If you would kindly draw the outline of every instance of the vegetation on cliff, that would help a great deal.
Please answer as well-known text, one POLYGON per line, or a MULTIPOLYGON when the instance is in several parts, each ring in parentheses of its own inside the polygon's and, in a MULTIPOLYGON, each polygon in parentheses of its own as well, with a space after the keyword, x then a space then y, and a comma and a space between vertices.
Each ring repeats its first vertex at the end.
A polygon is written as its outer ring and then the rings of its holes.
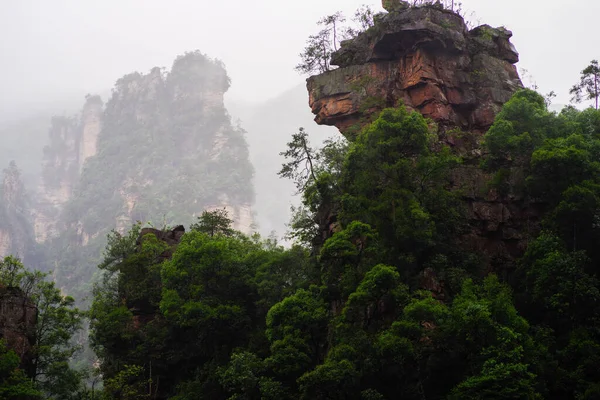
MULTIPOLYGON (((50 257, 58 267, 51 267, 60 286, 80 300, 91 293, 91 282, 95 267, 100 262, 107 235, 112 229, 127 230, 135 220, 159 226, 190 220, 207 208, 219 206, 250 207, 254 201, 252 181, 253 173, 243 129, 233 125, 223 103, 223 95, 229 87, 229 79, 223 64, 198 52, 189 52, 177 58, 168 73, 154 67, 148 74, 132 73, 117 81, 112 95, 100 117, 103 125, 96 139, 97 152, 83 162, 77 162, 80 152, 78 143, 87 139, 79 136, 85 127, 52 129, 51 134, 63 136, 45 151, 50 159, 67 161, 48 164, 44 181, 48 190, 56 184, 56 177, 61 177, 68 189, 65 203, 57 211, 57 236, 46 243, 50 257), (65 138, 69 133, 76 138, 65 138)), ((87 98, 86 107, 91 101, 102 103, 96 96, 87 98)), ((65 119, 56 119, 55 125, 65 119)))
MULTIPOLYGON (((339 13, 321 20, 326 29, 311 39, 301 69, 325 73, 308 81, 312 100, 323 101, 316 111, 325 112, 342 103, 344 111, 325 116, 345 128, 345 136, 314 149, 304 128, 291 137, 279 176, 292 179, 302 199, 291 220, 292 247, 235 230, 236 216, 214 206, 252 203, 251 171, 242 130, 232 126, 221 99, 230 82, 221 64, 195 52, 178 58, 169 74, 154 68, 148 75, 133 73, 120 79, 106 108, 97 153, 78 171, 55 164, 56 170, 79 178, 61 217, 64 233, 48 243, 57 266, 55 279, 72 293, 92 295, 89 336, 103 388, 82 385, 85 375, 69 367, 77 349, 70 340, 80 328, 83 314, 43 274, 25 272, 20 261, 9 257, 0 263, 0 287, 14 288, 39 313, 30 325, 31 347, 19 352, 0 327, 0 389, 0 393, 23 399, 134 399, 321 400, 595 399, 600 398, 600 249, 600 110, 568 107, 557 113, 548 111, 548 99, 523 87, 513 65, 519 57, 509 41, 510 31, 482 26, 469 31, 451 6, 386 0, 385 30, 372 30, 373 13, 356 14, 364 32, 350 32, 357 37, 337 50, 339 13), (389 76, 364 74, 372 67, 379 68, 383 56, 386 68, 408 58, 427 64, 398 91, 389 76), (367 93, 374 88, 391 88, 384 101, 367 93), (460 66, 436 75, 444 57, 460 66), (411 16, 423 17, 426 27, 413 30, 411 16), (329 70, 330 57, 338 57, 341 72, 329 70), (135 221, 158 221, 165 225, 160 230, 135 221), (189 229, 167 226, 176 221, 190 221, 189 229), (444 55, 430 63, 421 62, 436 53, 444 55), (411 40, 393 42, 400 32, 411 40)), ((597 100, 597 63, 591 63, 572 92, 597 100)), ((57 126, 69 126, 69 120, 57 120, 57 126)))
POLYGON ((0 327, 0 338, 5 338, 6 342, 0 339, 0 393, 3 399, 80 399, 87 390, 82 384, 82 372, 75 371, 69 364, 79 347, 72 342, 73 336, 81 327, 82 314, 74 305, 74 298, 67 296, 63 296, 54 283, 49 281, 47 274, 27 271, 18 258, 6 257, 0 263, 0 288, 6 289, 6 293, 0 294, 0 303, 3 307, 2 312, 2 323, 0 327), (12 298, 21 300, 10 302, 8 293, 12 294, 12 298))
POLYGON ((43 264, 44 260, 43 255, 35 242, 33 220, 31 213, 32 200, 30 193, 27 192, 22 177, 22 171, 12 160, 3 171, 2 183, 0 186, 0 255, 5 255, 12 254, 21 258, 30 265, 35 268, 40 268, 43 264))
POLYGON ((109 393, 113 398, 308 399, 476 399, 595 398, 599 389, 597 368, 600 283, 597 279, 597 210, 600 205, 597 153, 600 148, 600 114, 592 108, 581 112, 569 107, 559 114, 549 113, 542 95, 523 89, 508 102, 485 137, 487 171, 505 171, 490 184, 506 185, 506 202, 518 194, 543 208, 543 222, 527 231, 529 245, 515 270, 513 263, 495 264, 492 272, 484 254, 467 250, 461 240, 468 227, 460 191, 448 191, 453 170, 461 166, 461 158, 439 143, 444 134, 419 114, 402 108, 386 109, 351 142, 330 143, 320 150, 312 149, 303 131, 293 137, 282 174, 296 179, 304 200, 294 228, 302 242, 290 249, 229 230, 225 216, 207 212, 177 244, 169 245, 148 233, 136 247, 139 227, 125 236, 114 235, 103 267, 107 272, 104 284, 97 288, 93 309, 93 337, 109 393))

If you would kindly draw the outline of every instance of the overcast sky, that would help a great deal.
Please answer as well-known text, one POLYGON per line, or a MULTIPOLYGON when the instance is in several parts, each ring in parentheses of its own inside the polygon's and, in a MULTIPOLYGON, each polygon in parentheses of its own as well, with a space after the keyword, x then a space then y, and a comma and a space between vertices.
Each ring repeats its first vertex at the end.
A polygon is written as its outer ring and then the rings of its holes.
MULTIPOLYGON (((348 16, 362 3, 370 4, 380 11, 380 4, 364 0, 305 0, 301 1, 241 0, 0 0, 0 106, 6 112, 33 102, 49 102, 69 96, 108 90, 118 78, 132 71, 146 72, 153 66, 169 67, 177 54, 196 49, 225 62, 233 83, 229 96, 238 101, 260 102, 304 81, 293 69, 307 36, 315 31, 315 21, 326 14, 342 9, 348 16)), ((543 93, 554 90, 560 95, 555 102, 568 103, 568 88, 577 81, 579 72, 593 59, 600 57, 596 21, 600 11, 600 0, 464 0, 465 8, 475 11, 481 22, 496 26, 504 25, 514 32, 513 42, 522 56, 518 67, 528 69, 543 93)))

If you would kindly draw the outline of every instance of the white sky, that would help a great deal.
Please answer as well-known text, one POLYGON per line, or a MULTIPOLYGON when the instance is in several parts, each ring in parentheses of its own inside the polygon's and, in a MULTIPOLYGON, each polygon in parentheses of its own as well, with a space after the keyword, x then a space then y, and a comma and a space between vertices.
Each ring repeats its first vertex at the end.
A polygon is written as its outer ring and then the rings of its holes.
MULTIPOLYGON (((307 36, 315 31, 315 20, 340 9, 348 16, 362 3, 374 5, 379 11, 381 3, 365 0, 242 1, 174 0, 0 0, 0 106, 6 113, 33 101, 50 102, 54 99, 91 92, 106 91, 118 78, 132 71, 146 72, 153 66, 170 66, 174 58, 185 51, 197 49, 209 55, 223 60, 233 81, 229 96, 239 101, 259 102, 272 97, 304 80, 293 69, 307 36)), ((579 73, 593 58, 599 58, 597 18, 600 13, 600 0, 463 0, 467 9, 475 11, 481 22, 495 26, 504 25, 514 32, 513 42, 521 55, 520 67, 528 69, 543 93, 554 90, 559 94, 556 103, 568 103, 568 88, 578 80, 579 73)))

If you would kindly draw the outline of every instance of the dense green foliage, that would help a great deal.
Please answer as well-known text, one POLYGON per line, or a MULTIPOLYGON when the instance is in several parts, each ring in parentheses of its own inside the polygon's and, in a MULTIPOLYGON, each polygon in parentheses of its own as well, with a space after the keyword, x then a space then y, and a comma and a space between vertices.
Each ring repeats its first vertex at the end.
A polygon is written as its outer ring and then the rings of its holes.
POLYGON ((4 342, 0 340, 0 398, 5 399, 25 400, 30 399, 37 399, 41 397, 42 393, 37 389, 32 381, 19 366, 20 362, 19 356, 12 350, 8 350, 4 342))
POLYGON ((598 380, 600 282, 597 278, 598 242, 600 115, 592 109, 581 112, 569 107, 558 115, 548 112, 543 98, 533 91, 519 91, 506 105, 484 139, 488 152, 484 164, 496 185, 504 184, 506 198, 518 196, 543 211, 543 222, 529 231, 529 244, 515 271, 509 274, 498 265, 498 275, 487 273, 484 256, 462 249, 456 240, 468 230, 459 191, 447 191, 452 172, 462 161, 439 143, 435 125, 401 107, 386 110, 352 142, 328 141, 320 151, 311 147, 304 130, 293 136, 281 174, 295 180, 304 202, 293 219, 292 234, 300 244, 290 249, 227 229, 228 217, 219 212, 205 213, 173 249, 150 234, 136 247, 138 227, 126 236, 114 235, 108 248, 105 281, 97 288, 93 309, 93 338, 107 382, 122 382, 121 386, 106 385, 112 398, 237 399, 531 399, 597 398, 598 380), (421 278, 427 268, 447 283, 443 294, 422 289, 421 278), (504 283, 498 276, 512 278, 504 283))
POLYGON ((0 342, 0 394, 6 394, 8 399, 28 399, 41 397, 51 399, 80 399, 85 390, 81 384, 82 374, 71 368, 69 363, 78 348, 72 341, 73 335, 81 328, 82 313, 73 306, 74 298, 67 296, 63 296, 58 288, 46 279, 47 275, 37 272, 28 272, 19 260, 12 257, 6 257, 0 263, 0 288, 6 288, 24 299, 23 307, 34 307, 38 314, 33 320, 33 326, 27 326, 27 321, 22 321, 18 331, 13 333, 25 338, 31 336, 35 339, 27 355, 18 355, 13 351, 7 349, 4 343, 0 342), (20 365, 22 361, 21 356, 27 357, 27 365, 20 365))
MULTIPOLYGON (((84 375, 69 366, 78 347, 71 341, 83 321, 72 297, 66 297, 40 273, 26 272, 19 260, 8 257, 0 263, 0 287, 19 288, 38 310, 30 364, 25 366, 19 355, 0 340, 0 396, 18 399, 280 399, 430 399, 595 399, 600 397, 600 270, 600 112, 592 108, 582 111, 567 106, 560 114, 548 112, 546 99, 530 90, 520 90, 508 101, 483 139, 482 190, 495 192, 495 202, 519 204, 528 219, 515 242, 522 246, 518 260, 496 259, 465 245, 473 229, 463 192, 456 187, 457 172, 475 158, 463 159, 440 140, 450 135, 431 121, 401 106, 384 110, 350 140, 327 140, 320 149, 313 148, 304 129, 291 137, 280 176, 293 180, 302 198, 289 227, 296 244, 287 249, 271 239, 243 235, 232 227, 234 217, 220 209, 202 212, 187 232, 145 229, 138 222, 126 233, 110 232, 104 254, 100 256, 102 236, 91 236, 84 252, 73 254, 62 247, 81 238, 81 232, 72 231, 51 243, 61 255, 59 280, 89 282, 90 271, 79 268, 82 258, 98 264, 96 284, 78 287, 93 294, 90 316, 90 339, 103 381, 102 393, 82 386, 84 375)), ((107 121, 98 155, 84 169, 77 197, 68 205, 65 223, 78 224, 82 232, 98 234, 108 230, 105 223, 129 212, 143 220, 154 219, 166 209, 165 223, 188 218, 226 196, 235 203, 251 202, 250 175, 242 132, 232 128, 230 142, 215 156, 219 127, 230 127, 226 113, 195 115, 204 105, 174 94, 184 90, 187 80, 202 81, 209 90, 222 91, 230 84, 221 65, 195 53, 180 58, 170 74, 130 75, 117 82, 117 93, 107 105, 107 121), (136 83, 151 76, 161 79, 152 93, 135 93, 136 83), (206 186, 189 184, 181 175, 182 170, 201 176, 206 186), (108 179, 99 179, 97 170, 124 162, 108 179), (132 173, 163 185, 133 185, 132 173), (120 190, 148 200, 128 204, 120 190), (127 150, 136 147, 148 160, 144 161, 127 150), (180 165, 156 171, 170 159, 180 165), (226 166, 237 172, 225 176, 226 166), (158 145, 165 154, 150 151, 158 145), (188 137, 184 144, 173 138, 188 137)), ((14 165, 6 174, 19 175, 14 165)))

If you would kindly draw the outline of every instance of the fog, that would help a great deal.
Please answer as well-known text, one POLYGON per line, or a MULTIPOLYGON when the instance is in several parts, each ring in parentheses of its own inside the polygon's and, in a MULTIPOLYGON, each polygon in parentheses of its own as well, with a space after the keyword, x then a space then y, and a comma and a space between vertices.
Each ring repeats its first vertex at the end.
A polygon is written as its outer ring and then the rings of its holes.
MULTIPOLYGON (((106 90, 120 77, 130 71, 146 71, 155 66, 169 66, 175 56, 189 50, 198 49, 225 62, 233 82, 229 97, 254 102, 264 101, 304 80, 293 69, 307 36, 314 32, 316 19, 340 9, 349 15, 365 0, 313 0, 281 2, 270 0, 249 1, 235 0, 217 2, 202 0, 123 0, 86 1, 68 0, 2 0, 0 26, 2 62, 0 66, 1 108, 15 111, 30 103, 51 102, 52 98, 106 90)), ((559 95, 557 101, 568 102, 568 90, 585 64, 599 55, 594 54, 596 39, 594 32, 596 17, 600 11, 600 3, 594 0, 563 1, 559 0, 464 0, 464 9, 476 12, 476 19, 494 26, 505 25, 514 32, 513 42, 521 54, 520 67, 528 68, 542 91, 555 90, 559 95)), ((380 10, 380 3, 371 4, 380 10)))
MULTIPOLYGON (((340 10, 349 16, 364 2, 381 11, 381 4, 360 0, 313 0, 281 2, 270 0, 248 1, 234 0, 217 2, 202 0, 115 0, 93 1, 69 0, 0 0, 2 11, 0 18, 0 51, 2 58, 0 65, 0 121, 15 121, 35 115, 67 114, 77 112, 86 93, 107 93, 118 78, 132 71, 146 72, 155 66, 169 67, 177 55, 196 49, 224 62, 233 83, 225 99, 230 112, 247 129, 253 161, 267 152, 278 153, 293 131, 302 123, 318 142, 337 131, 331 128, 317 128, 312 122, 306 94, 303 90, 304 78, 293 69, 307 37, 316 31, 315 22, 322 16, 340 10), (263 130, 280 131, 282 139, 265 141, 260 136, 263 130), (285 120, 268 112, 279 103, 278 115, 288 115, 285 120), (272 125, 276 120, 280 127, 272 125)), ((527 69, 530 76, 523 78, 527 86, 536 85, 541 93, 556 92, 555 104, 569 104, 568 90, 578 79, 580 71, 594 58, 598 58, 595 29, 600 3, 596 0, 576 0, 568 2, 557 0, 463 0, 463 7, 473 23, 486 23, 493 26, 503 25, 515 33, 512 41, 521 55, 519 69, 527 69)), ((19 135, 18 129, 4 128, 0 129, 5 143, 15 143, 19 139, 5 135, 19 135)), ((258 177, 272 176, 275 171, 272 165, 268 170, 257 170, 258 177)), ((37 158, 41 150, 41 143, 26 150, 16 147, 20 151, 32 151, 37 158)), ((17 154, 6 146, 5 152, 31 161, 31 154, 17 154)), ((292 190, 290 186, 276 186, 273 191, 292 190)), ((276 194, 259 193, 257 201, 276 194)), ((267 185, 258 185, 257 190, 266 190, 267 185)))

